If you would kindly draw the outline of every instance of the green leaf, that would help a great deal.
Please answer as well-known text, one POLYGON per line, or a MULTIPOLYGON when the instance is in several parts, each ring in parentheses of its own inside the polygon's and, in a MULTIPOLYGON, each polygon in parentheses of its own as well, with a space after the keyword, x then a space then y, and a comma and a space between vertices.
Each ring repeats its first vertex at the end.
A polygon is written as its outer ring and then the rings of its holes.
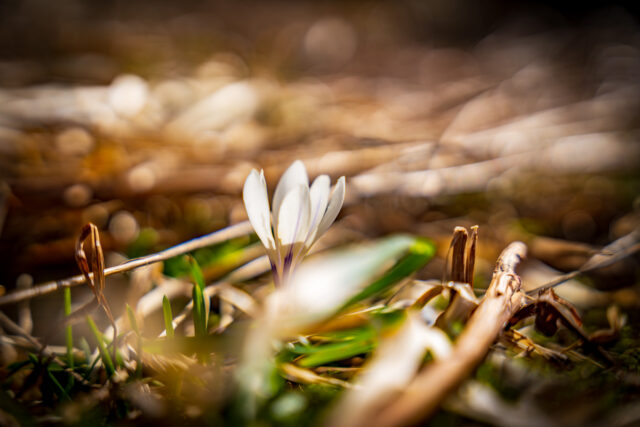
POLYGON ((348 342, 337 343, 325 345, 318 351, 302 358, 296 363, 302 367, 312 367, 322 365, 333 362, 346 359, 360 354, 367 353, 375 348, 377 341, 374 336, 367 339, 360 339, 348 342))
POLYGON ((329 343, 311 346, 297 343, 288 349, 292 353, 303 356, 295 362, 301 367, 313 367, 346 359, 361 354, 368 353, 377 346, 379 334, 384 333, 390 329, 396 327, 402 323, 407 313, 403 310, 382 310, 371 313, 371 319, 366 326, 345 330, 336 331, 315 335, 316 338, 321 338, 329 343))
POLYGON ((51 371, 51 370, 47 369, 48 378, 49 378, 54 386, 54 391, 60 400, 72 401, 68 394, 67 392, 61 385, 55 377, 51 371))
POLYGON ((204 298, 201 289, 195 284, 192 291, 193 307, 193 318, 195 333, 195 337, 202 337, 206 335, 206 329, 204 326, 204 298))
POLYGON ((205 287, 204 277, 200 268, 197 262, 193 257, 189 257, 189 261, 191 270, 191 276, 194 282, 194 285, 192 293, 193 303, 193 317, 195 333, 196 337, 202 337, 207 335, 207 326, 208 316, 207 316, 203 292, 205 287))
POLYGON ((298 343, 291 346, 289 350, 295 354, 302 355, 308 355, 323 352, 336 346, 357 341, 366 341, 372 339, 375 335, 374 327, 368 326, 323 334, 315 337, 321 337, 330 344, 311 345, 298 343))
MULTIPOLYGON (((65 327, 65 334, 67 357, 67 364, 72 371, 74 368, 73 343, 72 327, 70 324, 65 327)), ((71 304, 71 289, 67 287, 64 290, 63 297, 64 295, 64 313, 66 317, 70 316, 72 311, 71 304)), ((74 379, 73 375, 69 375, 69 377, 65 391, 67 392, 73 387, 74 383, 74 379)))
POLYGON ((106 348, 102 334, 98 329, 93 320, 91 316, 87 316, 87 321, 89 326, 97 341, 99 351, 104 365, 107 372, 108 377, 111 377, 115 373, 115 369, 110 355, 106 348))
POLYGON ((204 290, 205 286, 204 276, 200 267, 197 261, 191 256, 187 256, 190 268, 190 273, 193 280, 196 285, 202 290, 204 290))
POLYGON ((375 295, 383 292, 395 284, 419 270, 431 260, 435 254, 435 245, 430 240, 417 237, 410 247, 406 255, 396 262, 396 264, 381 277, 366 287, 361 291, 350 299, 342 306, 341 311, 358 302, 375 295))
POLYGON ((80 337, 79 342, 79 348, 83 351, 84 355, 84 359, 88 364, 91 359, 91 355, 92 353, 89 345, 85 337, 80 337))
POLYGON ((130 304, 126 304, 126 309, 129 322, 132 328, 138 337, 142 336, 141 335, 137 322, 135 315, 132 309, 129 305, 130 304))
POLYGON ((135 374, 139 377, 142 375, 142 362, 141 358, 142 354, 142 336, 139 328, 137 322, 135 314, 129 304, 126 304, 126 309, 129 320, 129 322, 137 337, 136 360, 136 370, 135 374))
MULTIPOLYGON (((250 239, 248 235, 211 246, 195 250, 192 254, 200 266, 208 267, 214 264, 222 270, 226 270, 235 266, 242 260, 249 244, 256 239, 250 239)), ((165 261, 163 268, 163 273, 171 277, 180 277, 189 275, 191 270, 188 259, 183 256, 178 256, 165 261)))
MULTIPOLYGON (((173 316, 171 307, 170 302, 166 295, 163 298, 163 313, 166 332, 166 336, 170 339, 174 337, 174 330, 172 322, 173 320, 173 316)), ((194 302, 195 305, 195 299, 194 302)))

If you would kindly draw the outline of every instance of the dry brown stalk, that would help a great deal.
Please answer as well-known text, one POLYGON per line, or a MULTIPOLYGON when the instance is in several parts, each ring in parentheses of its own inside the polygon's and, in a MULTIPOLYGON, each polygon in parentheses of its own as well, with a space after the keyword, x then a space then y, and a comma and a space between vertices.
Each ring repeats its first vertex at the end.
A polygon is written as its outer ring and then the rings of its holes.
POLYGON ((366 422, 367 426, 382 427, 411 425, 430 416, 437 409, 441 402, 467 378, 471 375, 476 366, 482 361, 492 344, 500 334, 505 324, 522 305, 524 296, 519 290, 521 285, 520 279, 515 273, 515 268, 526 254, 526 246, 520 242, 512 242, 502 253, 498 259, 491 283, 483 300, 471 317, 463 332, 456 342, 451 356, 436 361, 424 369, 394 401, 385 407, 376 415, 372 415, 366 422))
POLYGON ((469 284, 473 289, 473 279, 475 264, 477 241, 478 243, 478 225, 471 226, 471 232, 469 238, 469 243, 467 247, 466 259, 465 268, 465 277, 464 282, 469 284))
POLYGON ((83 228, 81 233, 76 242, 75 258, 79 268, 84 276, 86 281, 94 294, 94 298, 103 309, 107 316, 113 327, 113 355, 114 361, 116 356, 117 327, 114 318, 107 300, 104 294, 105 285, 104 262, 104 257, 100 240, 98 228, 92 223, 88 223, 83 228), (83 245, 88 241, 90 249, 90 261, 83 245))
POLYGON ((465 262, 465 250, 468 237, 468 233, 466 229, 462 227, 456 227, 455 229, 450 247, 451 255, 451 269, 450 280, 457 282, 465 282, 465 269, 466 271, 465 262))
MULTIPOLYGON (((118 265, 104 269, 104 277, 109 276, 119 273, 125 272, 136 268, 154 263, 164 261, 170 258, 190 252, 194 250, 246 235, 252 232, 253 229, 248 221, 245 221, 188 241, 151 255, 130 260, 118 265)), ((64 288, 77 286, 86 282, 85 276, 81 274, 69 278, 53 281, 43 283, 27 290, 17 291, 9 293, 0 297, 0 306, 14 303, 39 296, 51 293, 64 288)))
MULTIPOLYGON (((473 297, 473 290, 472 290, 476 248, 478 236, 478 225, 471 227, 471 234, 463 227, 455 227, 453 236, 450 247, 451 257, 451 268, 449 272, 450 280, 455 283, 466 284, 469 286, 469 292, 473 297)), ((454 320, 466 320, 477 304, 471 302, 466 298, 461 297, 457 292, 453 291, 454 288, 450 288, 452 292, 449 306, 436 321, 436 325, 443 329, 448 330, 454 320)))

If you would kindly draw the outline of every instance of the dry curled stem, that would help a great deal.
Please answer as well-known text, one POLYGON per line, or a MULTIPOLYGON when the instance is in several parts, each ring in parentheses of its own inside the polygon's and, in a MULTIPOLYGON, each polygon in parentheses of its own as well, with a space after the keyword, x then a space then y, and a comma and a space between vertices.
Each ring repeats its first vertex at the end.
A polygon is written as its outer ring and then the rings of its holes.
POLYGON ((94 224, 88 223, 83 228, 76 242, 75 258, 79 268, 84 277, 86 282, 90 287, 94 295, 95 299, 105 312, 113 328, 113 356, 115 361, 116 353, 117 326, 109 305, 104 294, 105 284, 104 261, 104 257, 100 240, 98 229, 94 224), (90 249, 88 256, 85 250, 85 243, 88 242, 90 249))

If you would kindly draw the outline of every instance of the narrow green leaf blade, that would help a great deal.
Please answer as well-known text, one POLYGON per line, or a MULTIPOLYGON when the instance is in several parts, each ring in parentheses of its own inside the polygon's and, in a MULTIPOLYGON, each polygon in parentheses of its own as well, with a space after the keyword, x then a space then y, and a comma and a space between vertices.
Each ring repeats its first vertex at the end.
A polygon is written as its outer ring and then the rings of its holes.
POLYGON ((191 270, 191 276, 194 282, 193 293, 193 315, 195 335, 201 337, 207 335, 208 316, 207 316, 204 298, 204 292, 205 284, 202 272, 197 262, 193 257, 189 257, 189 261, 191 270))
POLYGON ((351 357, 369 352, 376 346, 376 339, 372 336, 365 339, 360 339, 348 342, 330 344, 323 346, 317 351, 301 358, 296 363, 302 367, 314 367, 341 360, 347 359, 351 357))
POLYGON ((142 336, 141 335, 137 322, 135 315, 132 309, 129 305, 130 304, 126 304, 126 309, 129 322, 132 328, 138 337, 142 336))
MULTIPOLYGON (((69 323, 65 328, 65 336, 67 356, 67 364, 72 371, 74 368, 73 343, 72 327, 69 323)), ((64 290, 63 297, 64 295, 64 311, 65 317, 70 316, 72 312, 71 301, 71 289, 67 287, 64 290)), ((74 383, 74 379, 73 375, 69 375, 69 377, 65 391, 67 392, 73 387, 74 383)))
POLYGON ((102 335, 95 324, 91 316, 87 316, 87 321, 89 326, 97 341, 99 351, 106 370, 109 378, 115 373, 115 369, 110 355, 107 349, 102 335))
POLYGON ((166 332, 166 336, 170 339, 174 337, 174 329, 172 321, 173 321, 173 316, 171 307, 170 302, 166 295, 163 298, 163 313, 166 332))
POLYGON ((406 278, 417 271, 429 262, 435 254, 435 245, 430 240, 418 237, 410 247, 407 254, 403 257, 389 270, 381 277, 366 287, 361 291, 350 299, 343 305, 342 310, 352 305, 365 299, 385 291, 393 285, 406 278))
POLYGON ((54 386, 53 388, 55 393, 57 394, 60 400, 71 401, 71 399, 66 391, 55 377, 52 372, 48 369, 47 370, 48 378, 54 386))

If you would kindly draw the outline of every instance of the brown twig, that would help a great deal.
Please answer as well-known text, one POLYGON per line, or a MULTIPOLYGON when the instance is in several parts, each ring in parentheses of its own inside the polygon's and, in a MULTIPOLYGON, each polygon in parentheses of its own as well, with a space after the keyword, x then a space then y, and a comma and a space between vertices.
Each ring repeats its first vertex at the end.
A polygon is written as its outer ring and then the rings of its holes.
POLYGON ((367 423, 368 426, 382 427, 411 425, 431 415, 445 398, 468 377, 482 360, 510 317, 519 309, 522 303, 523 294, 519 292, 521 284, 520 279, 515 273, 515 268, 526 254, 526 246, 520 242, 513 242, 505 249, 498 259, 491 283, 483 300, 471 317, 464 331, 456 342, 451 356, 436 361, 423 370, 393 402, 385 407, 375 416, 371 416, 367 423))
MULTIPOLYGON (((159 252, 143 257, 130 260, 118 265, 104 269, 104 276, 110 276, 119 273, 125 272, 136 268, 154 263, 164 261, 170 258, 190 252, 194 250, 246 235, 252 232, 252 228, 248 220, 188 241, 159 252)), ((72 277, 55 281, 46 282, 27 290, 17 291, 10 293, 0 297, 0 306, 14 303, 39 296, 51 293, 64 288, 77 286, 86 282, 84 275, 80 274, 72 277)))

